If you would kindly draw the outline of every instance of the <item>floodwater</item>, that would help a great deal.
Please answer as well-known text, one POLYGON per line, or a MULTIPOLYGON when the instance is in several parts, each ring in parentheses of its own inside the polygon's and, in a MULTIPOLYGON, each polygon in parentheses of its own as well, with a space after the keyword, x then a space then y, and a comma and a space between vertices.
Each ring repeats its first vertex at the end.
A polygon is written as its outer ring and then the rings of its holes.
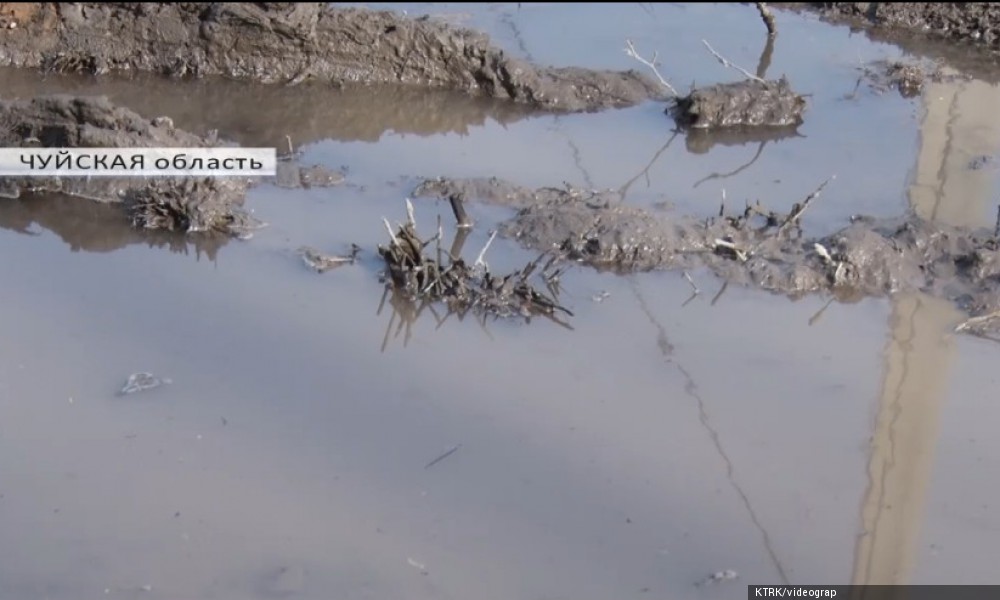
MULTIPOLYGON (((903 53, 807 16, 777 13, 779 33, 768 75, 784 74, 811 102, 799 136, 780 140, 690 147, 682 135, 664 149, 673 126, 658 103, 590 115, 536 116, 507 105, 438 92, 259 87, 218 81, 178 82, 60 77, 1 71, 0 89, 6 98, 48 92, 101 93, 147 116, 171 115, 179 126, 256 145, 295 143, 307 161, 348 170, 344 187, 291 191, 263 185, 251 192, 247 205, 271 225, 248 241, 194 243, 134 231, 102 207, 59 197, 0 201, 0 410, 0 599, 112 598, 509 599, 744 598, 747 583, 997 583, 994 551, 1000 536, 1000 446, 996 343, 949 333, 961 318, 948 304, 916 294, 844 305, 816 296, 793 301, 690 273, 700 295, 676 272, 621 277, 577 268, 564 276, 562 302, 575 312, 569 330, 548 321, 480 323, 412 309, 383 295, 375 246, 383 241, 382 215, 398 220, 415 176, 499 176, 527 185, 629 186, 629 202, 695 214, 716 213, 724 186, 731 206, 755 199, 785 210, 834 173, 838 176, 803 219, 815 231, 839 228, 850 214, 897 215, 908 209, 955 224, 993 225, 998 172, 968 169, 969 160, 999 151, 998 87, 976 80, 931 85, 912 101, 857 85, 860 65, 903 53), (361 263, 320 275, 306 270, 294 252, 301 244, 340 253, 352 242, 364 247, 361 263), (120 398, 115 393, 136 370, 171 378, 168 386, 120 398), (704 583, 715 572, 738 573, 736 580, 704 583)), ((732 5, 508 5, 403 7, 486 30, 506 49, 541 63, 639 69, 621 50, 628 36, 642 53, 659 52, 663 74, 678 86, 734 79, 700 46, 703 38, 731 60, 753 70, 764 43, 763 27, 751 7, 732 5)), ((479 225, 465 246, 477 253, 503 209, 469 205, 479 225)), ((518 266, 531 255, 500 239, 486 256, 495 269, 518 266)), ((430 228, 446 204, 420 200, 416 220, 430 228)))

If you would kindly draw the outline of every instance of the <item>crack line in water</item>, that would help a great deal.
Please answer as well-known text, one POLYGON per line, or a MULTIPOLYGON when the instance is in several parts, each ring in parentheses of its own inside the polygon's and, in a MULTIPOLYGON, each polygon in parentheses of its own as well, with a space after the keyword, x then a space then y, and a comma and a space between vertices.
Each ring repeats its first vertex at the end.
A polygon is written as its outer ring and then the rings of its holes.
POLYGON ((657 344, 666 363, 675 367, 685 379, 685 393, 697 402, 699 413, 699 420, 711 439, 716 450, 726 465, 727 478, 744 505, 754 525, 761 534, 764 546, 784 584, 788 584, 789 580, 773 546, 770 536, 759 519, 746 493, 736 480, 734 464, 724 449, 719 435, 710 422, 704 400, 692 375, 672 357, 673 347, 669 342, 665 327, 653 315, 639 289, 635 276, 629 276, 630 285, 641 309, 649 321, 657 330, 657 344))
MULTIPOLYGON (((685 393, 697 403, 699 411, 699 421, 707 432, 716 449, 726 466, 727 478, 744 505, 754 525, 761 534, 763 544, 783 584, 788 584, 789 580, 773 546, 770 536, 757 516, 748 496, 736 480, 734 464, 722 446, 721 440, 717 432, 710 423, 704 401, 692 376, 684 367, 672 358, 674 347, 669 341, 665 328, 653 315, 640 291, 634 275, 627 278, 641 309, 651 323, 657 330, 657 345, 666 363, 672 365, 681 373, 685 380, 685 393)), ((576 165, 588 186, 593 189, 593 182, 587 169, 583 166, 579 149, 569 134, 562 129, 559 115, 555 119, 556 127, 565 135, 576 165)))
POLYGON ((514 39, 520 51, 527 60, 533 63, 535 62, 531 53, 527 48, 527 46, 519 28, 513 19, 513 15, 509 12, 501 13, 500 21, 508 26, 512 31, 514 39))

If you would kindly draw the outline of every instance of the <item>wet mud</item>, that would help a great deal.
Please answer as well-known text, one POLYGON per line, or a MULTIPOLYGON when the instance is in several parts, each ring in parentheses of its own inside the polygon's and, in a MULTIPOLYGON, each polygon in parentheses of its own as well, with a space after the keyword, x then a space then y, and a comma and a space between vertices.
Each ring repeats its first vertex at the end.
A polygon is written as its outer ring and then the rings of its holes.
POLYGON ((178 77, 219 75, 265 83, 298 84, 309 80, 332 84, 375 84, 396 83, 460 90, 556 111, 583 111, 630 105, 662 95, 653 81, 634 71, 618 72, 573 68, 537 67, 495 48, 485 34, 450 26, 425 18, 413 19, 389 12, 296 3, 186 3, 172 4, 82 3, 17 5, 0 3, 0 14, 6 14, 13 25, 0 31, 0 64, 59 72, 148 72, 178 77))
POLYGON ((716 85, 695 90, 678 100, 671 110, 679 125, 696 130, 706 130, 736 128, 750 129, 757 128, 793 128, 801 124, 806 105, 805 99, 793 91, 786 79, 772 81, 747 79, 743 81, 716 85))
POLYGON ((891 3, 871 2, 867 3, 814 3, 826 16, 850 18, 882 28, 904 29, 923 33, 959 42, 977 42, 1000 50, 1000 6, 994 3, 909 3, 897 2, 891 3))
POLYGON ((815 238, 803 234, 799 222, 802 214, 822 196, 828 181, 783 212, 757 204, 734 208, 722 206, 717 216, 701 220, 673 214, 666 218, 621 202, 620 192, 583 190, 575 187, 529 189, 495 179, 439 179, 423 181, 414 191, 414 197, 448 197, 456 195, 516 209, 515 216, 501 224, 500 231, 529 249, 558 253, 563 259, 599 269, 622 273, 660 269, 691 269, 705 267, 724 280, 797 298, 810 293, 831 293, 843 302, 918 290, 953 302, 971 315, 987 314, 1000 308, 1000 244, 995 231, 946 226, 911 215, 879 220, 857 215, 839 231, 815 238))

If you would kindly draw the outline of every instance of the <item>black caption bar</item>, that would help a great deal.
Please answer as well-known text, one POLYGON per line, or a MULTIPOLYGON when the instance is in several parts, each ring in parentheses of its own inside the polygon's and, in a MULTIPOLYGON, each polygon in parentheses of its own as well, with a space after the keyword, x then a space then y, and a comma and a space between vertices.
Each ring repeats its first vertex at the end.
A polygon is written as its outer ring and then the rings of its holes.
POLYGON ((834 598, 841 600, 1000 600, 1000 585, 853 585, 831 586, 791 585, 748 585, 748 600, 765 598, 776 599, 815 599, 834 598))

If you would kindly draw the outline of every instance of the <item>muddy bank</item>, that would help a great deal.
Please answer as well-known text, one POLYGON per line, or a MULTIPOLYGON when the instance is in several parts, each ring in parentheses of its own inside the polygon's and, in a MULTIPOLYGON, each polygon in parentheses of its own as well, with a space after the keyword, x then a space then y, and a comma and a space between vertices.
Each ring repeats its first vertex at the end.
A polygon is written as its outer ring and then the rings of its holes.
POLYGON ((911 215, 894 219, 876 220, 859 216, 836 233, 811 239, 799 230, 799 217, 827 190, 819 189, 797 201, 786 211, 757 205, 721 208, 719 215, 703 221, 683 216, 660 217, 621 202, 618 192, 589 191, 571 187, 530 189, 495 179, 439 179, 422 182, 413 193, 417 197, 449 197, 454 195, 515 208, 518 212, 499 228, 503 234, 534 250, 559 252, 563 258, 600 269, 620 272, 707 267, 722 279, 794 297, 817 292, 830 292, 843 301, 915 290, 951 300, 973 315, 1000 309, 1000 247, 993 231, 945 227, 911 215))
MULTIPOLYGON (((1 177, 0 182, 0 197, 18 198, 25 192, 59 193, 105 203, 120 203, 135 225, 142 228, 189 232, 216 232, 243 235, 260 225, 241 207, 250 181, 244 178, 92 178, 1 177)), ((104 97, 76 97, 65 95, 52 95, 25 101, 0 101, 0 144, 6 147, 204 147, 216 145, 218 140, 201 137, 176 128, 168 117, 144 118, 127 109, 114 106, 104 97)))
POLYGON ((20 5, 0 3, 0 14, 10 14, 14 27, 0 30, 0 64, 56 71, 79 71, 100 74, 116 71, 147 72, 173 76, 219 75, 265 83, 298 84, 308 80, 337 84, 357 83, 372 84, 399 83, 472 92, 551 110, 578 111, 630 105, 662 95, 654 82, 637 72, 617 72, 572 68, 541 68, 504 54, 482 33, 453 27, 424 18, 411 19, 389 12, 294 3, 185 3, 160 5, 147 3, 35 3, 20 5))

